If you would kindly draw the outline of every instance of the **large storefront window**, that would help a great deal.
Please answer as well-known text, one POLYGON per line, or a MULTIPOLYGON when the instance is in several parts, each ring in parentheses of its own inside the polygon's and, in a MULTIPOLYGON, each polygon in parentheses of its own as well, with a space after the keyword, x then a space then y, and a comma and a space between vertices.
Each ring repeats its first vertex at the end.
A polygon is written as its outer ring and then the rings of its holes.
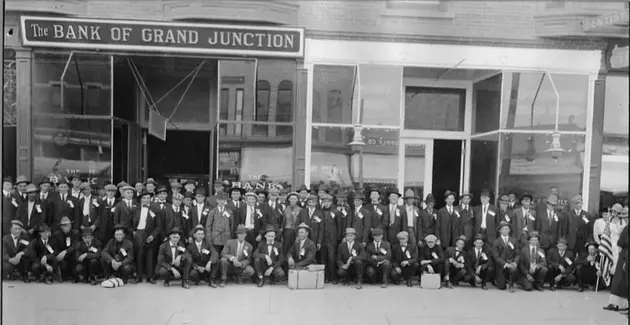
POLYGON ((35 52, 33 63, 33 94, 38 94, 32 97, 33 117, 33 179, 37 180, 46 177, 66 177, 72 174, 77 174, 93 182, 100 182, 111 179, 111 112, 111 57, 103 55, 76 53, 70 58, 69 53, 41 53, 35 52))
POLYGON ((470 183, 470 191, 473 195, 473 204, 480 204, 479 196, 484 189, 490 190, 492 196, 491 201, 493 202, 497 195, 496 177, 497 175, 497 166, 499 150, 499 133, 485 136, 473 138, 471 142, 470 183))
POLYGON ((558 127, 560 131, 584 131, 586 127, 586 120, 588 101, 589 77, 585 75, 549 74, 542 72, 515 72, 503 74, 506 90, 503 94, 503 117, 501 123, 501 128, 506 129, 535 130, 555 130, 556 114, 559 114, 558 127), (558 109, 556 94, 552 83, 552 79, 560 98, 558 109))
POLYGON ((361 110, 361 123, 368 125, 377 125, 400 126, 400 107, 402 79, 403 70, 402 66, 391 66, 359 65, 359 82, 360 86, 359 91, 361 98, 360 106, 361 110))
POLYGON ((585 136, 581 135, 562 134, 560 138, 560 146, 564 153, 548 151, 552 146, 552 134, 510 134, 502 133, 502 143, 500 152, 501 162, 499 180, 500 193, 511 191, 519 195, 525 192, 541 196, 534 199, 539 201, 548 196, 551 188, 557 187, 561 201, 565 201, 576 195, 581 194, 584 168, 585 136))
POLYGON ((483 80, 473 84, 473 103, 475 111, 473 125, 474 133, 482 133, 497 130, 499 129, 501 101, 502 81, 502 75, 500 74, 483 80))
POLYGON ((459 89, 435 88, 423 87, 406 87, 405 92, 405 118, 404 125, 405 129, 419 130, 464 131, 465 93, 465 89, 459 89))
POLYGON ((5 48, 4 52, 3 73, 4 71, 3 88, 3 133, 2 137, 3 145, 2 155, 3 159, 2 170, 2 175, 6 177, 12 177, 14 180, 16 176, 16 158, 17 147, 16 142, 17 130, 16 126, 17 120, 17 85, 16 72, 17 74, 15 55, 15 50, 5 48))
POLYGON ((357 70, 355 66, 314 65, 313 85, 312 122, 318 123, 354 124, 357 120, 353 120, 353 112, 355 112, 358 104, 357 101, 358 88, 356 83, 357 77, 357 70))

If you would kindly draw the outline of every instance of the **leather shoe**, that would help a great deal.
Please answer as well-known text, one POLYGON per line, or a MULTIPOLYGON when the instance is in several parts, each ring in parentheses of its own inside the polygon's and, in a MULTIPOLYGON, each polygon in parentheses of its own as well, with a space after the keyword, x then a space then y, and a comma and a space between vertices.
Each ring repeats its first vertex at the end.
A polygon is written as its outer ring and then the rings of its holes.
POLYGON ((135 284, 140 282, 142 281, 134 278, 130 279, 129 282, 131 284, 135 284))
POLYGON ((182 288, 186 289, 190 289, 190 283, 189 285, 188 281, 183 281, 182 284, 182 288))
POLYGON ((50 278, 51 277, 46 276, 45 278, 44 276, 44 280, 43 282, 48 285, 51 285, 53 283, 50 278))
POLYGON ((362 283, 360 282, 358 282, 356 286, 356 290, 357 288, 358 290, 362 289, 362 283))
POLYGON ((335 285, 339 284, 338 283, 338 281, 336 280, 332 280, 332 284, 335 285))
POLYGON ((154 278, 150 278, 146 281, 151 284, 156 284, 156 280, 154 278))
POLYGON ((407 279, 406 284, 408 287, 412 287, 413 286, 412 281, 413 280, 408 280, 407 279))
POLYGON ((555 284, 553 284, 550 286, 550 290, 552 291, 556 291, 557 287, 555 284))
POLYGON ((222 280, 219 285, 219 286, 223 288, 224 287, 226 286, 226 280, 222 280))
POLYGON ((214 280, 212 280, 209 282, 209 286, 213 288, 217 288, 217 286, 214 280))
POLYGON ((236 282, 237 284, 242 285, 243 283, 243 279, 239 276, 238 278, 237 276, 236 282))
POLYGON ((610 304, 605 307, 603 307, 604 310, 613 311, 619 311, 619 307, 616 305, 610 304))
POLYGON ((487 287, 487 286, 485 283, 481 285, 482 290, 488 290, 487 287))
POLYGON ((90 284, 94 286, 98 284, 98 282, 95 277, 93 277, 90 282, 90 284))
POLYGON ((260 288, 264 286, 264 282, 265 282, 264 278, 259 278, 257 286, 260 288))
POLYGON ((510 293, 514 293, 515 292, 514 285, 510 285, 509 287, 509 291, 510 293))
POLYGON ((381 284, 381 288, 387 288, 388 285, 387 282, 385 282, 381 284))
POLYGON ((163 283, 163 287, 169 287, 170 286, 170 282, 168 281, 164 281, 163 283))
POLYGON ((454 288, 450 281, 447 281, 446 283, 446 287, 450 289, 453 289, 454 288))
POLYGON ((578 292, 583 292, 584 291, 584 287, 582 286, 581 285, 578 289, 578 292))
POLYGON ((29 277, 27 276, 29 275, 25 275, 24 277, 23 275, 23 282, 26 283, 30 283, 31 281, 29 277))
POLYGON ((541 285, 538 285, 534 286, 534 289, 538 291, 543 292, 544 290, 542 286, 541 285))

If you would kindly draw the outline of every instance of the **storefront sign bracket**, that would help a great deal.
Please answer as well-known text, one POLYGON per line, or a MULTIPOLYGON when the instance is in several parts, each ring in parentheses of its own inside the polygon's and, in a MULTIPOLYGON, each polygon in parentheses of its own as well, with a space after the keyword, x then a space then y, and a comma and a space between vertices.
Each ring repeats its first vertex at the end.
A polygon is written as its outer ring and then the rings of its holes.
POLYGON ((60 104, 62 111, 64 108, 64 86, 63 88, 66 73, 67 73, 69 66, 74 57, 75 51, 71 51, 68 58, 61 76, 60 81, 61 90, 60 93, 60 104))
POLYGON ((453 70, 455 69, 462 64, 465 60, 466 59, 462 59, 456 64, 452 67, 447 70, 436 78, 436 81, 439 81, 445 76, 453 70))

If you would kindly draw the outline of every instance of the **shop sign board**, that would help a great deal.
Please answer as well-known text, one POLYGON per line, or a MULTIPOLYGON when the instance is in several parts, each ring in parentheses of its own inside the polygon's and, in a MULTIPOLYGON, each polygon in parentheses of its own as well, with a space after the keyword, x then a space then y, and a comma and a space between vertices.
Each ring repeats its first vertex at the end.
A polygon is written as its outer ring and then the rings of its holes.
POLYGON ((128 20, 107 20, 49 17, 21 16, 22 40, 24 46, 55 47, 93 50, 134 51, 220 55, 241 55, 271 57, 301 58, 304 54, 304 32, 302 28, 265 26, 225 25, 170 22, 155 22, 128 20))
POLYGON ((586 32, 602 28, 618 25, 627 25, 629 22, 629 10, 625 10, 623 11, 615 12, 610 14, 602 15, 594 18, 584 19, 582 22, 582 27, 584 32, 586 32))

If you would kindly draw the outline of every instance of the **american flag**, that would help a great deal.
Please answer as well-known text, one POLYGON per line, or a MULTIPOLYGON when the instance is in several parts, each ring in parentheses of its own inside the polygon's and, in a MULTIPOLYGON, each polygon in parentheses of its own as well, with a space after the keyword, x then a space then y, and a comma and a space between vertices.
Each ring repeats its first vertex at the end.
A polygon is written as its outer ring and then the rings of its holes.
POLYGON ((607 222, 603 233, 600 237, 599 253, 601 257, 600 260, 599 270, 601 271, 602 277, 607 287, 609 286, 611 281, 611 270, 613 266, 613 253, 611 242, 611 235, 610 222, 607 222))

